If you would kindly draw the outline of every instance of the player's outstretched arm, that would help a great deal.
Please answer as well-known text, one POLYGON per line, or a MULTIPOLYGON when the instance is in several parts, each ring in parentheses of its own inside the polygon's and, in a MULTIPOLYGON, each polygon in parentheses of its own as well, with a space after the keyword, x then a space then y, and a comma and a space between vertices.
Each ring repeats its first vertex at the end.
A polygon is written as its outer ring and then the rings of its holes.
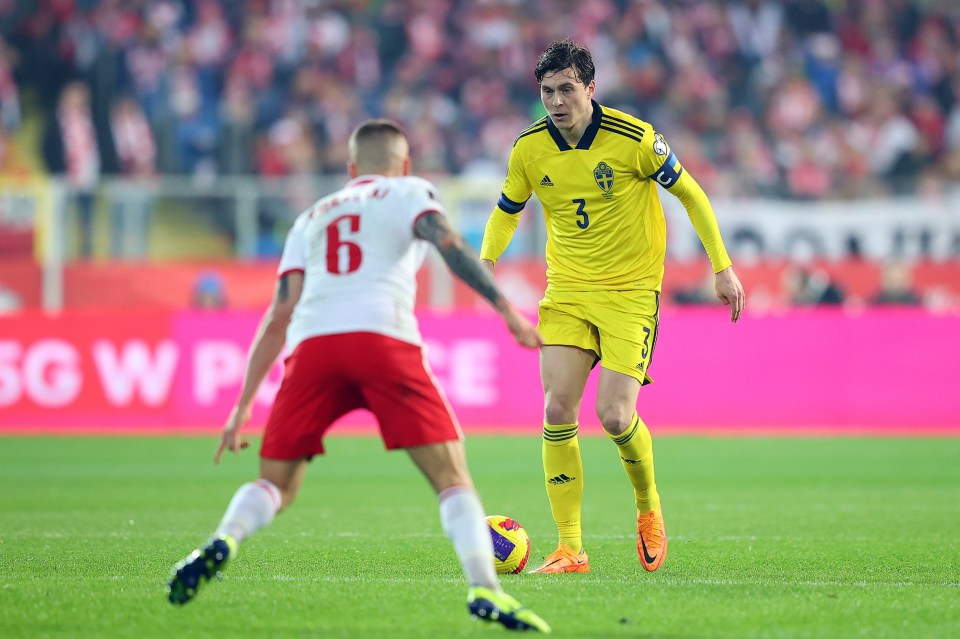
POLYGON ((236 453, 248 446, 248 442, 241 440, 239 436, 241 427, 251 418, 253 403, 258 389, 285 345, 286 333, 294 308, 300 297, 303 285, 303 273, 291 272, 282 275, 278 281, 273 300, 262 318, 251 346, 240 395, 226 422, 221 435, 221 439, 213 461, 218 464, 222 454, 226 450, 236 453))
POLYGON ((708 198, 694 178, 685 170, 668 189, 684 206, 709 257, 715 273, 715 288, 718 300, 731 307, 731 322, 737 322, 741 315, 745 302, 745 292, 734 271, 724 246, 717 221, 708 198))
POLYGON ((491 303, 504 319, 510 332, 521 346, 535 348, 542 345, 542 339, 538 331, 524 316, 517 312, 501 292, 493 279, 491 270, 483 266, 476 255, 462 237, 449 223, 445 216, 436 212, 429 212, 420 216, 416 221, 415 230, 418 236, 430 242, 435 246, 447 265, 454 274, 491 303))
POLYGON ((715 274, 715 288, 718 299, 726 305, 731 306, 731 322, 737 322, 741 315, 745 302, 745 295, 744 290, 734 270, 732 265, 715 274))

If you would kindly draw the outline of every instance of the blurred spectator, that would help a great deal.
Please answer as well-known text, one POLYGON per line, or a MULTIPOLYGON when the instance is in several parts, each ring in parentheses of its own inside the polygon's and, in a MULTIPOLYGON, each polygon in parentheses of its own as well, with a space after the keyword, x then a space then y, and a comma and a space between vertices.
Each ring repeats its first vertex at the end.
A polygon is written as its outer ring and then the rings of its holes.
POLYGON ((829 196, 832 192, 832 175, 829 165, 821 159, 821 154, 817 153, 814 140, 807 138, 796 141, 796 157, 792 158, 786 171, 786 189, 789 196, 800 199, 819 199, 829 196))
POLYGON ((139 39, 135 40, 127 50, 125 57, 125 71, 129 79, 129 85, 149 118, 154 122, 164 117, 163 95, 161 87, 164 71, 170 60, 169 51, 161 44, 159 28, 151 22, 144 22, 139 39))
POLYGON ((867 159, 871 174, 880 182, 889 184, 893 192, 900 193, 907 191, 908 187, 919 172, 921 159, 918 154, 919 136, 916 127, 901 111, 895 88, 888 85, 877 85, 875 89, 866 115, 854 123, 849 129, 850 143, 867 159))
POLYGON ((777 53, 783 20, 783 9, 780 2, 775 0, 737 0, 729 5, 728 16, 742 57, 746 63, 752 66, 771 58, 777 53))
MULTIPOLYGON (((785 17, 784 22, 798 37, 803 38, 810 35, 829 31, 833 25, 831 13, 824 0, 785 0, 785 17)), ((853 5, 857 3, 849 3, 853 5)))
POLYGON ((276 120, 281 112, 280 90, 274 86, 275 74, 273 55, 269 48, 266 35, 266 24, 265 18, 254 16, 247 21, 243 34, 243 43, 230 62, 226 70, 226 82, 236 84, 237 79, 242 79, 248 88, 256 106, 256 122, 267 123, 276 120))
POLYGON ((216 170, 215 154, 218 136, 219 117, 216 111, 217 101, 212 92, 212 80, 208 69, 205 75, 192 59, 189 47, 184 46, 178 51, 176 59, 166 72, 163 83, 168 102, 168 119, 156 128, 170 137, 166 145, 175 150, 171 159, 175 162, 174 172, 198 175, 212 175, 216 170))
POLYGON ((199 0, 196 4, 196 18, 194 22, 187 30, 185 40, 191 59, 204 71, 214 71, 227 63, 232 56, 233 35, 227 22, 221 2, 217 0, 199 0))
POLYGON ((927 189, 933 175, 947 186, 956 180, 953 157, 960 145, 960 3, 905 0, 830 2, 823 0, 596 0, 590 3, 504 0, 385 0, 381 2, 273 0, 83 0, 38 0, 4 16, 0 36, 0 114, 9 130, 18 117, 12 105, 26 84, 36 87, 44 106, 68 79, 81 77, 94 89, 94 123, 106 125, 109 105, 120 89, 134 94, 156 134, 158 171, 206 176, 252 172, 285 175, 293 172, 287 148, 270 148, 291 117, 306 119, 298 134, 310 139, 294 153, 309 149, 314 171, 342 174, 344 138, 366 116, 389 116, 405 122, 422 171, 479 175, 502 162, 512 143, 501 132, 542 115, 529 93, 536 54, 552 39, 569 36, 582 40, 606 63, 597 79, 598 98, 657 123, 686 165, 693 163, 715 193, 813 198, 862 198, 914 192, 921 181, 927 189))
POLYGON ((803 50, 803 58, 804 72, 817 92, 821 103, 831 112, 836 112, 839 105, 838 83, 842 69, 842 54, 838 38, 834 34, 822 33, 810 37, 805 44, 803 50))
POLYGON ((724 163, 737 168, 740 179, 736 186, 741 195, 771 197, 778 194, 779 170, 773 152, 763 138, 756 119, 749 110, 741 109, 732 115, 729 124, 730 135, 725 141, 720 150, 719 156, 724 163))
POLYGON ((783 289, 790 305, 805 306, 835 306, 844 304, 845 294, 832 280, 829 274, 820 268, 791 265, 783 271, 783 289))
POLYGON ((884 265, 881 277, 881 289, 872 301, 873 304, 882 305, 903 305, 916 306, 922 303, 920 297, 914 289, 912 279, 912 272, 909 265, 902 261, 890 261, 884 265))
POLYGON ((17 129, 20 123, 20 101, 18 88, 14 80, 14 72, 19 57, 15 50, 10 49, 0 32, 0 126, 9 131, 17 129))
POLYGON ((311 124, 306 114, 294 109, 283 118, 272 125, 265 135, 259 136, 255 143, 257 168, 260 174, 268 177, 293 175, 310 177, 316 170, 320 160, 311 132, 311 124))
POLYGON ((0 119, 0 176, 20 176, 25 175, 29 172, 29 168, 20 156, 16 148, 11 137, 0 119))
POLYGON ((822 114, 822 107, 820 96, 806 77, 795 76, 786 79, 775 88, 770 104, 768 114, 768 123, 776 138, 793 133, 802 133, 807 131, 817 124, 822 114))
POLYGON ((716 293, 716 278, 711 265, 708 264, 703 277, 696 285, 686 288, 679 288, 675 290, 672 297, 674 302, 679 305, 712 305, 720 303, 716 293))
POLYGON ((80 82, 71 82, 65 86, 61 94, 57 110, 46 124, 43 142, 43 156, 49 171, 54 174, 65 176, 69 194, 78 218, 80 234, 80 254, 84 257, 90 257, 93 249, 93 215, 94 193, 100 178, 100 153, 97 142, 97 136, 90 108, 90 96, 88 87, 80 82))
POLYGON ((250 85, 243 76, 233 75, 228 78, 220 108, 220 117, 222 122, 221 133, 218 141, 217 158, 221 173, 228 175, 250 174, 255 172, 254 156, 256 123, 256 109, 250 85))
POLYGON ((121 96, 114 104, 110 120, 112 139, 119 165, 119 175, 124 179, 112 192, 113 205, 111 215, 111 256, 143 258, 147 250, 147 235, 154 206, 156 169, 156 147, 152 131, 140 104, 131 96, 121 96))
POLYGON ((946 119, 931 95, 920 94, 912 97, 909 104, 909 118, 917 131, 919 138, 915 147, 917 156, 926 164, 930 163, 942 154, 946 143, 946 119))
POLYGON ((198 275, 193 285, 191 305, 194 309, 203 310, 222 310, 228 306, 225 283, 221 275, 214 271, 204 271, 198 275))

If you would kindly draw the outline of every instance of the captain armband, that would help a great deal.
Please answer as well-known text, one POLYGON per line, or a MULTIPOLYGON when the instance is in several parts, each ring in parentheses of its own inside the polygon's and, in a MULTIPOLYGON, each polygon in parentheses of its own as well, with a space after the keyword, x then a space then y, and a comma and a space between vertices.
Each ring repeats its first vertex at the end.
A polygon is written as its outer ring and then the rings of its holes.
POLYGON ((671 151, 666 160, 659 170, 649 176, 648 177, 668 189, 675 185, 683 173, 683 167, 679 162, 675 154, 671 151))

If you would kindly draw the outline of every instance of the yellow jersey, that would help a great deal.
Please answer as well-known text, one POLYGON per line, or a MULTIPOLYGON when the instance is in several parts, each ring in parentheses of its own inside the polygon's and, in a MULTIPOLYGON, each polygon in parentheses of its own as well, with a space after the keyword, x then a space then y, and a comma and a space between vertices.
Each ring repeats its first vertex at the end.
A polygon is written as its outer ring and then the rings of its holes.
POLYGON ((661 290, 666 249, 666 224, 656 185, 670 189, 683 182, 678 197, 684 202, 717 272, 730 265, 709 203, 692 178, 685 178, 683 167, 662 136, 649 123, 593 101, 593 118, 576 147, 571 147, 547 116, 522 131, 513 146, 502 192, 484 236, 480 257, 496 262, 511 238, 517 219, 499 223, 497 216, 517 217, 531 194, 535 192, 543 207, 547 231, 546 257, 548 289, 555 291, 624 290, 661 290))

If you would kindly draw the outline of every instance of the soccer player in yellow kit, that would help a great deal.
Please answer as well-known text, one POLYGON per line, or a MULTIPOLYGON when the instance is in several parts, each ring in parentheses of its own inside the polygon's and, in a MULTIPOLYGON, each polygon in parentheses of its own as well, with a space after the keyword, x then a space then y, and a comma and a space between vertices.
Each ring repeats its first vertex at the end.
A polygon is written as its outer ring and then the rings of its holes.
POLYGON ((582 543, 581 517, 583 470, 577 437, 579 408, 589 371, 601 361, 596 411, 603 427, 615 445, 634 490, 637 510, 637 553, 644 569, 657 571, 667 554, 667 537, 654 472, 651 434, 635 410, 640 387, 652 381, 648 374, 657 339, 661 288, 666 248, 665 220, 657 190, 660 185, 683 203, 713 265, 718 299, 731 307, 731 321, 738 321, 744 305, 744 292, 727 255, 712 208, 703 190, 682 166, 663 137, 648 123, 593 101, 595 68, 589 50, 575 42, 555 41, 543 52, 534 71, 547 115, 520 133, 513 147, 501 196, 486 226, 480 257, 491 270, 510 242, 527 199, 535 192, 543 207, 547 230, 546 258, 547 288, 539 306, 539 327, 544 339, 539 362, 544 393, 543 456, 546 489, 559 534, 559 546, 533 573, 589 572, 589 560, 582 543))

